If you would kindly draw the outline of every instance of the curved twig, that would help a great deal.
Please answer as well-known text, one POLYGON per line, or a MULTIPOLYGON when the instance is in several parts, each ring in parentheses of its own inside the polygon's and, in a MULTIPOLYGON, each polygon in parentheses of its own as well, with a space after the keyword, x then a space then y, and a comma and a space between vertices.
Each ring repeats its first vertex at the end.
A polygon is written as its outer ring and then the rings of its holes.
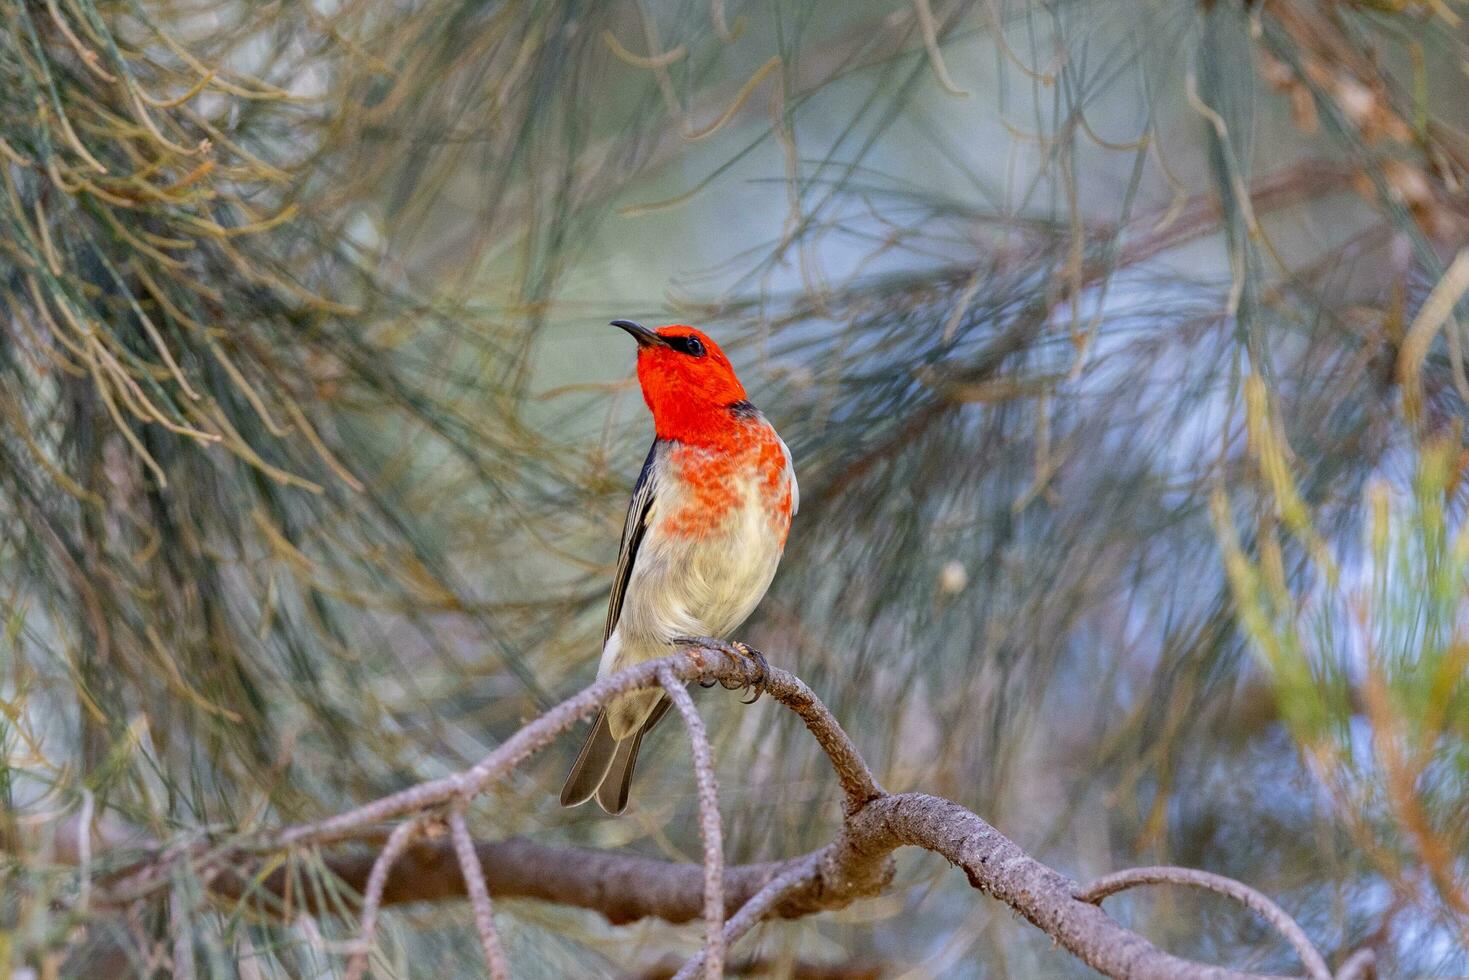
POLYGON ((417 831, 419 819, 404 822, 394 829, 373 864, 364 893, 359 948, 349 959, 345 980, 360 980, 365 975, 374 941, 378 916, 386 883, 393 864, 410 842, 417 831))
MULTIPOLYGON (((777 667, 771 667, 765 680, 765 692, 798 715, 828 758, 843 789, 846 800, 845 809, 849 815, 871 800, 886 795, 848 735, 818 696, 797 676, 777 667)), ((731 660, 736 668, 747 669, 746 661, 725 641, 709 637, 692 637, 679 641, 681 646, 693 650, 715 650, 731 660)))
POLYGON ((603 38, 610 51, 620 60, 637 68, 650 70, 664 68, 684 58, 687 53, 686 45, 680 44, 664 52, 641 56, 634 53, 622 45, 611 30, 603 30, 603 38))
POLYGON ((1372 949, 1364 947, 1359 949, 1345 960, 1337 972, 1335 980, 1375 980, 1377 975, 1376 966, 1376 956, 1372 949))
MULTIPOLYGON (((819 852, 793 862, 786 870, 773 878, 759 891, 748 900, 724 926, 723 939, 726 949, 767 916, 791 892, 805 884, 816 874, 823 852, 819 852)), ((692 980, 706 963, 705 953, 701 951, 692 958, 678 971, 672 980, 692 980)))
POLYGON ((937 26, 934 16, 927 0, 911 0, 919 25, 924 44, 934 75, 943 89, 951 95, 962 98, 969 98, 971 93, 958 87, 950 75, 940 49, 937 26))
POLYGON ((705 942, 703 953, 706 977, 717 980, 723 976, 725 952, 724 921, 724 863, 721 820, 717 795, 717 782, 713 767, 712 754, 704 724, 683 684, 665 667, 658 672, 659 681, 681 716, 689 736, 698 789, 701 840, 703 845, 705 942))
POLYGON ((1320 953, 1293 918, 1264 894, 1236 880, 1206 871, 1172 866, 1154 866, 1123 870, 1103 877, 1075 893, 1078 900, 1097 905, 1107 897, 1128 889, 1143 885, 1168 884, 1205 889, 1230 897, 1254 911, 1267 921, 1296 951, 1311 980, 1332 980, 1331 972, 1320 953))
POLYGON ((700 129, 684 131, 683 138, 691 142, 703 140, 713 135, 723 128, 738 112, 748 98, 765 78, 782 66, 782 59, 777 55, 771 57, 755 71, 736 94, 733 101, 717 119, 700 129))
POLYGON ((492 903, 486 885, 484 872, 464 815, 464 805, 457 805, 450 811, 449 822, 454 846, 474 914, 475 921, 488 971, 492 980, 509 980, 510 974, 508 962, 494 924, 492 903))

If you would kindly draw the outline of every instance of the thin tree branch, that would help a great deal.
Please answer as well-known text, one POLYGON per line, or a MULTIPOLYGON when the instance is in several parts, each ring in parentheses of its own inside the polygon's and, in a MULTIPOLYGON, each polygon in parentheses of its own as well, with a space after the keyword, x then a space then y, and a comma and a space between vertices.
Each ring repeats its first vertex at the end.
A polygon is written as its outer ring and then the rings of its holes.
POLYGON ((375 936, 377 920, 388 875, 394 863, 417 831, 419 826, 419 820, 408 820, 396 827, 373 864, 364 894, 361 927, 360 948, 349 959, 345 980, 360 980, 365 975, 375 936))
POLYGON ((1336 975, 1336 980, 1376 980, 1377 975, 1375 954, 1371 948, 1363 948, 1359 949, 1345 960, 1336 975))
MULTIPOLYGON (((265 845, 273 848, 328 842, 350 837, 362 828, 480 792, 546 746, 567 729, 620 694, 656 686, 658 672, 667 666, 679 680, 691 681, 708 675, 743 682, 753 681, 742 659, 723 644, 710 643, 681 654, 643 663, 596 681, 577 695, 557 705, 516 732, 506 742, 469 770, 423 783, 326 820, 289 827, 265 845), (709 653, 718 654, 731 663, 711 664, 709 653)), ((793 694, 805 685, 783 671, 783 689, 793 694)))
MULTIPOLYGON (((785 870, 771 879, 761 890, 751 897, 725 925, 723 938, 726 948, 730 946, 769 914, 778 902, 795 889, 805 884, 815 873, 820 862, 820 853, 795 861, 785 870)), ((672 980, 693 980, 705 962, 705 953, 701 951, 680 969, 672 980)))
MULTIPOLYGON (((707 678, 752 684, 754 667, 720 640, 692 637, 684 654, 642 663, 602 679, 530 722, 470 770, 418 785, 325 820, 288 828, 265 844, 272 849, 349 838, 362 828, 479 792, 545 747, 566 730, 620 694, 656 686, 658 672, 667 666, 678 680, 689 681, 707 678)), ((764 681, 766 692, 799 714, 832 762, 852 810, 883 792, 847 736, 807 684, 786 671, 772 667, 764 681)))
POLYGON ((1081 901, 1098 904, 1105 898, 1124 890, 1142 885, 1169 884, 1206 889, 1232 898, 1259 914, 1283 936, 1297 952, 1310 980, 1331 980, 1331 972, 1321 955, 1292 917, 1262 893, 1236 880, 1202 870, 1165 866, 1154 866, 1120 871, 1103 877, 1079 892, 1076 897, 1081 901))
POLYGON ((451 809, 449 820, 451 835, 470 901, 487 968, 492 980, 508 980, 511 972, 494 924, 491 899, 486 886, 484 872, 465 819, 463 805, 451 809))
POLYGON ((725 943, 724 928, 725 911, 723 882, 724 866, 721 822, 712 754, 704 724, 683 684, 666 667, 659 670, 658 680, 682 717, 689 736, 697 783, 704 864, 704 911, 706 938, 703 953, 705 975, 711 980, 719 980, 724 974, 725 943))

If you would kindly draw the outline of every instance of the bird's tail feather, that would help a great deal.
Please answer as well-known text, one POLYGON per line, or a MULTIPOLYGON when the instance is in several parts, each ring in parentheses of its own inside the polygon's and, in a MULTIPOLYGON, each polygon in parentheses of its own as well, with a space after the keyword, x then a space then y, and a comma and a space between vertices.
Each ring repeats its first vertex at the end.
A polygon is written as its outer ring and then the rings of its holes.
POLYGON ((643 736, 659 722, 671 705, 671 701, 663 695, 643 724, 633 733, 620 741, 612 737, 605 711, 599 712, 592 729, 568 776, 560 797, 562 806, 576 806, 596 795, 599 804, 608 814, 618 815, 626 809, 631 781, 643 736))
POLYGON ((671 705, 671 700, 665 695, 660 698, 647 718, 634 734, 618 743, 617 750, 597 792, 598 804, 610 815, 622 814, 627 806, 631 781, 643 737, 660 721, 671 705))
POLYGON ((604 709, 596 717, 593 727, 572 767, 561 792, 560 801, 563 806, 576 806, 592 798, 605 777, 615 757, 619 744, 612 736, 604 709))

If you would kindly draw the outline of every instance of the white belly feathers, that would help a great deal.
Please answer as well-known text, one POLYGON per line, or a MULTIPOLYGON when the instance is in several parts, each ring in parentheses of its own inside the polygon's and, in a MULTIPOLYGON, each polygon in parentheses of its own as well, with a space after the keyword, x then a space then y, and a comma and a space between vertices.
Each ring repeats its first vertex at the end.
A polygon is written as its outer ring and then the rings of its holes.
POLYGON ((667 653, 670 641, 679 636, 725 636, 741 625, 765 595, 780 560, 783 542, 771 523, 754 474, 739 479, 738 501, 718 527, 699 535, 665 533, 659 525, 682 504, 680 488, 662 485, 629 582, 617 626, 604 651, 599 674, 667 653))

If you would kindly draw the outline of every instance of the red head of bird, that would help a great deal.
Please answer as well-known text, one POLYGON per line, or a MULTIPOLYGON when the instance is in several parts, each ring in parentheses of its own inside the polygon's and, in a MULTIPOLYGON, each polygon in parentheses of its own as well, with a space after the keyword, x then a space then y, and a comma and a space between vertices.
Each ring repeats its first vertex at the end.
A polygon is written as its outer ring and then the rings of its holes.
POLYGON ((670 325, 651 330, 629 321, 619 319, 612 324, 629 332, 638 342, 637 374, 645 400, 653 416, 657 437, 687 443, 704 444, 721 442, 737 423, 730 409, 748 398, 728 358, 715 342, 699 330, 686 325, 670 325))

